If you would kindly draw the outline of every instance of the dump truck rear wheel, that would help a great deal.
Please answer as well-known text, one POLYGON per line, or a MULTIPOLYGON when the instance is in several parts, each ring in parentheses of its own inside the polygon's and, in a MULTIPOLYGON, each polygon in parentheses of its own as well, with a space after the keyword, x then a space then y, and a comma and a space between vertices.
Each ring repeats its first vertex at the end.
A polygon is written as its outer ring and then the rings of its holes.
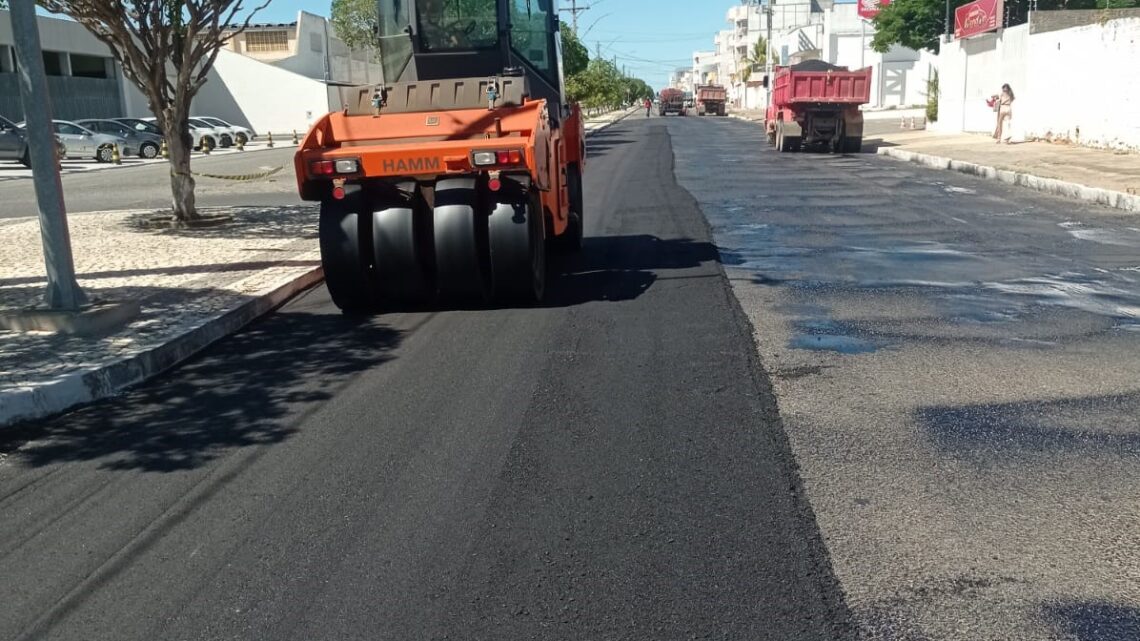
POLYGON ((343 200, 322 200, 319 217, 319 243, 326 286, 335 305, 346 313, 363 313, 371 309, 373 301, 371 296, 364 249, 361 241, 365 238, 367 217, 360 212, 361 194, 347 194, 343 200))
POLYGON ((433 262, 430 256, 433 243, 430 218, 416 215, 413 207, 402 206, 380 209, 372 213, 372 249, 377 291, 384 302, 400 302, 421 303, 428 302, 434 293, 430 269, 433 262))
POLYGON ((862 144, 862 137, 858 136, 849 136, 844 139, 844 152, 851 154, 861 152, 862 144))
POLYGON ((541 301, 545 291, 546 265, 544 226, 541 204, 536 193, 531 192, 523 202, 496 203, 489 219, 490 260, 492 269, 494 294, 497 299, 507 301, 536 302, 541 301))
POLYGON ((433 236, 439 294, 446 299, 487 302, 491 297, 490 260, 488 241, 488 217, 479 211, 474 178, 438 180, 435 189, 435 205, 433 213, 433 236))

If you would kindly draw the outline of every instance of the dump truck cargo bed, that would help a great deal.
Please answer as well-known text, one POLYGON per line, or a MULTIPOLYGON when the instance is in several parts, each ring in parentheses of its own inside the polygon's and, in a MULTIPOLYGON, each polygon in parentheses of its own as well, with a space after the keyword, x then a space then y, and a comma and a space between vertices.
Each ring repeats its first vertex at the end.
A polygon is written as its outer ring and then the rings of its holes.
POLYGON ((869 103, 872 71, 870 67, 856 71, 849 71, 841 67, 823 70, 813 66, 806 69, 801 68, 808 63, 778 70, 775 79, 773 93, 773 103, 777 105, 816 103, 859 105, 869 103))

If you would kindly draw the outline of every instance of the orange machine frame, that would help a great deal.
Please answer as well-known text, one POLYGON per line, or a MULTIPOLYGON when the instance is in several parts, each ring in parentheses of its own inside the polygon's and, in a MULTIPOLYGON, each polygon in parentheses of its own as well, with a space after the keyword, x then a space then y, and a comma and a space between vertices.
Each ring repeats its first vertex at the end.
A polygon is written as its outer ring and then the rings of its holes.
POLYGON ((310 173, 311 163, 319 160, 358 159, 361 170, 355 174, 335 176, 351 184, 377 178, 412 178, 422 181, 448 175, 468 175, 501 171, 521 170, 522 166, 485 168, 473 166, 472 155, 479 151, 519 149, 524 152, 525 166, 540 194, 551 233, 561 235, 568 225, 570 205, 565 170, 570 163, 578 163, 581 169, 585 162, 584 124, 577 104, 557 129, 551 129, 547 100, 525 100, 521 106, 486 109, 358 115, 336 112, 325 115, 310 130, 301 143, 295 162, 299 193, 307 200, 317 199, 308 185, 330 181, 335 177, 310 173))

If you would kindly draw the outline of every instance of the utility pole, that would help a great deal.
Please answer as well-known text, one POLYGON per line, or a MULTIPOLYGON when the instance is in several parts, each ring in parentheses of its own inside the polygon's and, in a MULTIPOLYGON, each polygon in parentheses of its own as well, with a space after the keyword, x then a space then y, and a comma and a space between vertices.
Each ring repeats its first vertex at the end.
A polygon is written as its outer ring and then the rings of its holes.
POLYGON ((34 186, 39 212, 39 218, 48 285, 45 296, 48 307, 54 310, 77 310, 88 303, 86 296, 78 284, 76 278, 50 112, 50 103, 36 16, 34 0, 12 0, 9 4, 15 50, 19 67, 18 79, 22 107, 24 112, 34 186))
POLYGON ((563 7, 558 10, 572 13, 572 26, 575 33, 578 34, 578 18, 580 13, 590 9, 590 5, 579 7, 578 4, 578 0, 570 0, 570 7, 563 7))

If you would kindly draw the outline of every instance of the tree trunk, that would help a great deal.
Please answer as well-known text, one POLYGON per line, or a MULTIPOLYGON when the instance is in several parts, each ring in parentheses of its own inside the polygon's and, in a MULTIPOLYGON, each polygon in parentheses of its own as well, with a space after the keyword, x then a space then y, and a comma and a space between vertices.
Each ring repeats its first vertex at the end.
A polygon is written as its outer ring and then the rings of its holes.
POLYGON ((195 198, 195 181, 191 173, 190 163, 192 140, 188 134, 180 136, 167 128, 166 134, 171 170, 172 201, 173 213, 175 217, 179 222, 183 223, 200 218, 196 209, 195 198))

